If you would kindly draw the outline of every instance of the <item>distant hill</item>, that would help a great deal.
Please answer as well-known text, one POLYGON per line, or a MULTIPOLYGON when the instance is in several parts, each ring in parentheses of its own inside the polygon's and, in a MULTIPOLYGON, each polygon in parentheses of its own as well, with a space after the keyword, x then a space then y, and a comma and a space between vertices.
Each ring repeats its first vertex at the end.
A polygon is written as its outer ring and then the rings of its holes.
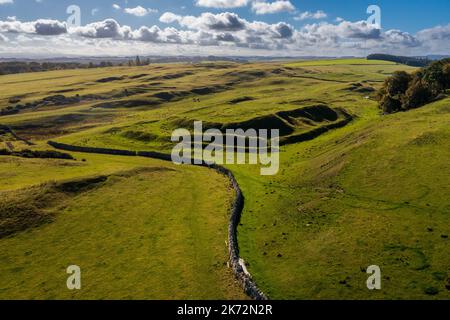
POLYGON ((367 57, 368 60, 382 60, 389 61, 416 67, 423 67, 428 65, 433 61, 428 58, 424 57, 413 57, 399 56, 384 54, 372 54, 368 56, 367 57))

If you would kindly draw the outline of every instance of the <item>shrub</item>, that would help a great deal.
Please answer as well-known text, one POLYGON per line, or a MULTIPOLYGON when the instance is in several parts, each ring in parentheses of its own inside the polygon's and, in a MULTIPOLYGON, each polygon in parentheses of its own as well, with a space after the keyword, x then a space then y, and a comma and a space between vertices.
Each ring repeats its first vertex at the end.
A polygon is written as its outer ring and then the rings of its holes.
POLYGON ((380 102, 380 106, 384 113, 392 113, 396 112, 400 110, 402 105, 400 101, 400 100, 393 98, 389 95, 384 95, 381 100, 380 102))
POLYGON ((433 96, 431 90, 420 80, 413 82, 406 92, 403 98, 402 109, 406 110, 410 109, 417 108, 426 104, 431 100, 433 96))
POLYGON ((449 70, 450 63, 450 59, 444 59, 444 60, 433 62, 428 68, 424 69, 423 80, 433 93, 435 95, 439 94, 450 87, 449 70))
POLYGON ((377 94, 379 101, 379 107, 386 113, 390 113, 407 110, 420 107, 439 97, 443 96, 446 90, 450 88, 450 59, 442 59, 444 60, 434 62, 427 67, 420 70, 411 75, 403 71, 397 71, 390 77, 386 79, 382 87, 377 94))
POLYGON ((404 94, 408 88, 409 84, 412 79, 411 75, 403 71, 396 71, 393 75, 385 80, 385 84, 386 92, 392 97, 398 96, 404 94))

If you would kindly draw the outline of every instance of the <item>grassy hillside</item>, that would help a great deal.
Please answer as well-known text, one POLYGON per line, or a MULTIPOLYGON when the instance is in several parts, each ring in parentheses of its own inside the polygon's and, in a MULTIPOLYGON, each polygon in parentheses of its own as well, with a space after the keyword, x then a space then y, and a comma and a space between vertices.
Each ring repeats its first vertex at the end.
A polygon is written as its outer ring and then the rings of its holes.
POLYGON ((203 169, 186 167, 181 170, 174 165, 149 159, 74 154, 79 159, 84 158, 86 162, 27 159, 1 158, 0 169, 2 181, 12 181, 9 186, 2 184, 0 195, 1 238, 0 243, 0 299, 173 299, 241 299, 245 297, 227 267, 227 248, 224 243, 227 238, 228 209, 233 193, 226 178, 203 169), (82 291, 69 291, 66 287, 66 268, 73 264, 80 265, 82 272, 82 291), (91 179, 101 174, 104 179, 91 179))
POLYGON ((366 124, 356 123, 307 143, 287 147, 281 156, 283 166, 280 174, 272 178, 254 178, 255 172, 238 167, 234 168, 248 201, 244 211, 240 235, 242 253, 247 259, 256 281, 272 298, 319 299, 385 298, 389 299, 448 298, 450 293, 445 287, 449 272, 450 260, 447 253, 450 209, 448 180, 450 143, 449 129, 450 117, 448 99, 412 112, 376 119, 366 124), (382 268, 382 291, 370 292, 365 286, 366 268, 374 263, 382 268), (425 294, 437 291, 436 295, 425 294))
MULTIPOLYGON (((47 139, 83 146, 171 152, 173 144, 169 139, 173 130, 180 127, 191 128, 193 121, 202 120, 206 126, 219 128, 274 127, 281 129, 282 140, 280 173, 274 176, 259 176, 259 166, 228 166, 236 176, 245 196, 245 206, 238 236, 241 254, 258 286, 273 299, 412 299, 423 298, 448 299, 449 292, 445 285, 450 275, 450 261, 447 254, 449 227, 448 173, 450 105, 449 98, 410 112, 386 116, 380 114, 374 96, 385 78, 397 70, 412 71, 416 69, 383 61, 354 59, 286 63, 227 63, 176 64, 65 71, 1 76, 0 109, 23 104, 13 114, 0 116, 0 124, 7 125, 17 135, 1 134, 0 147, 18 150, 25 148, 48 149, 47 139), (374 263, 382 269, 382 291, 369 291, 366 287, 366 268, 374 263), (298 142, 301 135, 311 136, 310 140, 298 142), (28 147, 23 139, 28 139, 35 144, 28 147), (350 118, 338 128, 336 124, 350 118)), ((147 159, 73 154, 78 161, 30 159, 0 156, 0 171, 2 196, 7 208, 20 208, 11 189, 28 201, 37 201, 42 190, 61 200, 44 209, 44 223, 0 239, 0 246, 14 250, 1 250, 0 297, 79 298, 244 298, 226 265, 226 235, 228 207, 233 195, 226 179, 205 169, 182 167, 147 159), (57 286, 65 283, 64 265, 78 258, 86 267, 86 292, 73 293, 57 286), (107 176, 107 180, 89 190, 69 194, 59 191, 61 180, 73 180, 99 175, 107 176), (161 169, 136 170, 142 166, 161 169)))

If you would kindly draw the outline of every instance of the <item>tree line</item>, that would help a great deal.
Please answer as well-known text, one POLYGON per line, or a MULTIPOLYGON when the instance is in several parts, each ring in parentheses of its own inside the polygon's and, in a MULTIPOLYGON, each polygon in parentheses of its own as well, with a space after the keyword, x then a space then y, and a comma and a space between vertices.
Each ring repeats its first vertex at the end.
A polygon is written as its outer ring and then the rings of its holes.
POLYGON ((108 61, 102 61, 98 63, 91 62, 87 63, 77 62, 38 62, 34 61, 30 62, 16 61, 0 62, 0 75, 35 72, 59 70, 77 69, 98 68, 111 67, 115 65, 118 66, 145 66, 151 63, 150 59, 141 59, 138 55, 134 60, 132 59, 126 61, 115 63, 108 61))
POLYGON ((384 54, 372 54, 368 56, 367 57, 368 60, 381 60, 393 62, 410 66, 419 67, 424 67, 430 64, 432 61, 427 58, 413 57, 399 56, 384 54))
POLYGON ((433 62, 428 66, 417 71, 411 74, 404 71, 396 71, 391 77, 387 78, 378 93, 379 105, 383 112, 388 114, 420 107, 442 97, 450 87, 450 58, 433 62))

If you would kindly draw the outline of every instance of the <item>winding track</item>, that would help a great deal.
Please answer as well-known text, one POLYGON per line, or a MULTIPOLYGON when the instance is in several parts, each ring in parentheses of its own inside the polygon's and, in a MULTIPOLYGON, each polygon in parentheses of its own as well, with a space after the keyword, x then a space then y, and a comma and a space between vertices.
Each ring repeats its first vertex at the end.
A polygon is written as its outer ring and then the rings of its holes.
MULTIPOLYGON (((268 298, 257 286, 243 264, 241 264, 242 260, 239 255, 239 250, 237 236, 237 227, 239 223, 244 205, 244 197, 239 185, 232 172, 225 167, 215 164, 209 165, 203 161, 202 164, 192 164, 195 166, 205 167, 213 170, 228 177, 236 193, 236 195, 232 205, 228 230, 228 245, 230 265, 236 278, 240 283, 247 295, 254 300, 268 300, 268 298)), ((163 153, 142 151, 134 151, 114 149, 85 147, 64 144, 48 140, 48 144, 54 148, 66 151, 114 155, 131 156, 138 156, 152 158, 167 161, 172 161, 171 156, 163 153)))

